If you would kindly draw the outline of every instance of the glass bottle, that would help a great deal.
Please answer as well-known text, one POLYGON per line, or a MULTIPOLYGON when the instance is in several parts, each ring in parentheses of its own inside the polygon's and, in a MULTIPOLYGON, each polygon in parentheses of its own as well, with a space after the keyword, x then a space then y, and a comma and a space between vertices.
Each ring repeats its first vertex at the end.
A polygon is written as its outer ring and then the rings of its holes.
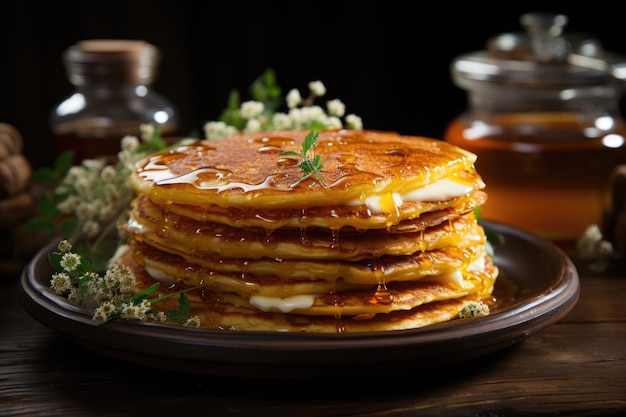
POLYGON ((75 160, 80 161, 86 158, 105 157, 115 157, 120 150, 121 139, 127 135, 140 136, 140 125, 149 123, 158 127, 164 137, 175 135, 178 123, 175 108, 168 100, 154 90, 151 85, 155 78, 160 56, 158 49, 145 41, 137 40, 117 40, 97 39, 78 42, 65 51, 63 58, 69 80, 75 87, 75 91, 52 110, 50 117, 51 128, 55 141, 54 156, 72 148, 76 154, 75 160))
POLYGON ((462 55, 453 60, 451 70, 454 83, 468 92, 468 108, 448 125, 443 139, 478 154, 476 166, 487 184, 488 201, 482 208, 483 218, 522 228, 557 242, 571 242, 582 235, 587 226, 603 224, 603 213, 609 202, 609 177, 616 166, 626 163, 626 125, 620 113, 624 74, 620 71, 626 60, 603 51, 599 42, 579 33, 563 34, 567 19, 564 15, 532 13, 521 16, 521 23, 526 29, 526 33, 506 33, 488 40, 486 50, 462 55))

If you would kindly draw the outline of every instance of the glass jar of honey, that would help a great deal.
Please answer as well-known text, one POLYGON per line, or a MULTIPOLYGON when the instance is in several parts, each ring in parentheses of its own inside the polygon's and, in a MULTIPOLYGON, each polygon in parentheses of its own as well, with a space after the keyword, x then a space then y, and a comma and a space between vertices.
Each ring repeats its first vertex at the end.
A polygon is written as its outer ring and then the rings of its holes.
POLYGON ((78 160, 99 157, 115 158, 120 150, 121 139, 127 135, 139 136, 141 124, 151 124, 158 128, 164 137, 176 135, 178 127, 178 119, 175 108, 169 100, 154 90, 152 84, 156 77, 160 54, 155 46, 141 40, 127 40, 96 39, 80 41, 66 50, 63 59, 69 81, 75 87, 75 91, 55 106, 50 115, 50 123, 55 142, 55 157, 65 150, 73 150, 78 160))
POLYGON ((609 181, 612 170, 617 166, 626 163, 626 124, 619 112, 625 76, 621 67, 626 66, 626 59, 605 52, 598 41, 580 33, 563 33, 568 18, 564 15, 532 13, 521 16, 521 22, 527 31, 523 33, 506 33, 488 40, 486 50, 460 55, 453 60, 451 70, 453 82, 468 92, 468 108, 448 125, 443 139, 479 155, 475 166, 487 185, 488 200, 482 208, 483 218, 519 227, 557 242, 570 242, 580 237, 590 224, 602 225, 604 209, 609 205, 609 181))

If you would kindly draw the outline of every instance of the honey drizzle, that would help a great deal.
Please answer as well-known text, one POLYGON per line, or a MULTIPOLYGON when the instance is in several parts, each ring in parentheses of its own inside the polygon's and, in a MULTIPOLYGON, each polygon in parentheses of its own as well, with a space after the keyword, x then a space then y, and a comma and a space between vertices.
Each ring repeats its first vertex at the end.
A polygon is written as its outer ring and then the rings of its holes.
MULTIPOLYGON (((183 145, 171 150, 151 156, 142 168, 137 171, 140 176, 161 186, 176 184, 189 184, 199 189, 208 189, 220 192, 227 190, 240 189, 246 192, 256 191, 264 189, 286 190, 286 187, 277 185, 274 179, 284 174, 267 175, 264 180, 257 183, 252 183, 232 180, 233 172, 229 170, 215 167, 195 166, 186 172, 177 175, 168 167, 177 160, 185 158, 192 155, 197 157, 218 150, 207 141, 198 141, 189 145, 183 145)), ((361 175, 369 176, 374 184, 386 181, 379 173, 364 170, 359 168, 357 155, 350 153, 350 148, 357 147, 360 143, 371 144, 364 136, 353 132, 352 137, 346 138, 338 136, 319 143, 330 149, 343 145, 347 147, 346 151, 336 157, 336 167, 332 170, 339 175, 335 178, 328 179, 328 188, 341 188, 348 189, 352 186, 351 179, 361 175)), ((251 139, 258 145, 257 153, 264 154, 277 155, 293 146, 295 141, 289 138, 277 136, 264 136, 251 139)), ((397 157, 397 161, 388 161, 388 166, 401 166, 411 154, 425 150, 422 148, 413 152, 406 148, 400 147, 382 151, 387 156, 397 157)), ((277 158, 274 162, 278 167, 289 167, 299 164, 295 158, 277 158)))

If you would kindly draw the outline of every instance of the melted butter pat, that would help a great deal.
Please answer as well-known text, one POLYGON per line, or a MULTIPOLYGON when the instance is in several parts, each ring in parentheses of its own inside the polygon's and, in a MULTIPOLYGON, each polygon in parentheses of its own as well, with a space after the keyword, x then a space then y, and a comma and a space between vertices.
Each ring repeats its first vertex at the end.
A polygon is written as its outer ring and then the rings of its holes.
POLYGON ((445 274, 438 275, 435 279, 429 279, 429 280, 444 284, 451 284, 460 289, 471 288, 472 286, 465 282, 462 272, 459 270, 455 270, 445 274))
POLYGON ((148 274, 155 280, 162 283, 172 283, 176 281, 170 277, 170 276, 159 270, 155 268, 146 265, 145 269, 148 274))
POLYGON ((126 226, 128 230, 134 232, 132 233, 141 234, 148 233, 149 229, 143 225, 138 222, 132 216, 127 222, 126 226))
POLYGON ((473 190, 473 185, 464 184, 448 178, 444 178, 436 181, 433 183, 421 188, 413 190, 402 196, 403 201, 411 201, 415 202, 426 201, 439 201, 461 196, 465 195, 473 190))
POLYGON ((388 193, 382 196, 373 196, 365 198, 365 204, 369 210, 375 213, 392 213, 397 211, 397 208, 401 206, 403 202, 402 196, 397 193, 388 193))
POLYGON ((368 196, 360 201, 356 200, 351 202, 350 205, 355 206, 365 204, 372 213, 394 213, 405 202, 441 201, 456 197, 460 197, 469 193, 475 189, 473 185, 459 182, 449 178, 445 178, 436 181, 433 183, 407 192, 403 194, 399 193, 388 193, 381 195, 368 196))
POLYGON ((284 298, 255 295, 250 298, 250 303, 261 310, 266 312, 273 309, 277 309, 285 313, 290 312, 296 309, 303 309, 310 308, 313 304, 315 296, 311 295, 297 295, 284 298))
MULTIPOLYGON (((473 286, 464 279, 462 271, 457 269, 450 272, 434 276, 425 277, 423 281, 431 282, 435 282, 443 284, 451 284, 460 289, 470 288, 473 286)), ((485 262, 484 255, 473 261, 467 268, 469 272, 477 273, 482 272, 485 268, 485 262)))

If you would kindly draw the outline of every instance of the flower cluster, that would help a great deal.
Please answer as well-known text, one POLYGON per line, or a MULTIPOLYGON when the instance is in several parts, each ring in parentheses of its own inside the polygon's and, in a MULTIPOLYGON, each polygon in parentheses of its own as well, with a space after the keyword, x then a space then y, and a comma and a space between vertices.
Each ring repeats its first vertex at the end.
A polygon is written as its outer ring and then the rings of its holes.
MULTIPOLYGON (((72 167, 73 152, 66 152, 58 158, 53 168, 41 168, 34 173, 39 182, 53 184, 51 192, 40 195, 40 215, 29 220, 26 225, 33 231, 45 231, 49 239, 60 235, 66 238, 58 245, 59 251, 49 255, 50 262, 55 270, 50 282, 52 290, 67 297, 70 302, 94 311, 93 320, 100 324, 116 318, 169 322, 190 326, 201 325, 197 317, 189 317, 189 303, 185 293, 199 288, 195 287, 152 299, 159 284, 137 293, 135 278, 131 270, 124 266, 110 261, 114 253, 125 244, 125 235, 116 227, 127 218, 135 194, 128 180, 139 160, 151 153, 165 150, 168 146, 153 125, 141 125, 140 137, 126 136, 121 139, 121 149, 116 163, 103 159, 87 159, 72 167), (166 313, 153 309, 153 305, 179 293, 179 308, 166 313), (103 275, 93 271, 105 271, 103 275)), ((309 82, 310 95, 304 100, 294 88, 285 98, 289 113, 281 113, 276 110, 283 104, 273 71, 267 70, 249 87, 253 100, 240 104, 238 91, 231 93, 228 106, 218 121, 205 123, 206 140, 244 132, 268 131, 281 129, 328 128, 343 128, 341 118, 345 116, 347 128, 362 129, 361 119, 353 114, 345 115, 345 105, 338 99, 327 101, 327 112, 314 104, 314 100, 325 95, 327 90, 321 81, 309 82)), ((319 159, 316 164, 306 166, 305 174, 312 175, 322 166, 319 159)), ((309 162, 310 150, 304 149, 302 165, 309 162)), ((189 137, 179 143, 197 140, 189 137)))
POLYGON ((73 154, 68 152, 61 156, 57 162, 55 170, 45 168, 37 171, 37 178, 44 182, 55 182, 52 192, 40 197, 40 216, 31 219, 26 223, 32 230, 44 230, 49 238, 61 234, 74 244, 78 252, 84 255, 89 254, 96 267, 100 269, 106 266, 107 257, 113 252, 119 243, 111 241, 110 237, 116 233, 120 236, 116 229, 118 222, 125 219, 134 195, 128 179, 137 161, 149 153, 164 149, 165 144, 160 137, 160 133, 151 124, 141 125, 141 139, 135 136, 127 136, 121 139, 121 149, 118 155, 118 161, 114 166, 104 158, 83 160, 79 165, 70 166, 73 154))
POLYGON ((582 236, 576 242, 578 254, 581 260, 588 262, 588 266, 589 270, 595 273, 602 273, 606 271, 610 264, 611 259, 614 255, 614 249, 612 243, 604 238, 601 230, 599 226, 594 224, 587 227, 582 236))
POLYGON ((212 121, 205 123, 204 128, 205 138, 210 139, 230 136, 241 133, 253 133, 265 131, 284 130, 318 129, 338 129, 344 127, 343 117, 345 121, 345 127, 352 129, 362 129, 363 125, 360 117, 354 114, 346 114, 346 106, 340 99, 333 99, 326 102, 326 109, 315 104, 315 100, 326 95, 326 86, 320 81, 312 81, 308 83, 309 93, 307 97, 303 98, 298 89, 291 89, 286 96, 285 100, 288 111, 284 112, 277 111, 278 106, 275 94, 281 90, 275 85, 275 78, 272 71, 268 70, 254 83, 251 89, 252 100, 239 103, 239 92, 233 92, 229 101, 229 106, 218 121, 212 121))
POLYGON ((483 302, 478 301, 469 301, 464 303, 458 313, 458 318, 462 319, 469 318, 485 316, 490 313, 490 309, 488 305, 483 302))
POLYGON ((85 258, 78 254, 71 251, 72 245, 68 240, 62 240, 58 246, 58 251, 49 255, 50 262, 55 271, 50 281, 50 287, 57 294, 66 296, 73 304, 94 310, 92 320, 99 324, 118 318, 131 320, 154 321, 164 323, 169 320, 185 326, 200 327, 200 321, 197 316, 189 317, 189 304, 184 292, 193 290, 198 288, 192 288, 160 297, 149 299, 159 287, 158 283, 143 291, 136 292, 136 278, 128 266, 114 262, 110 263, 103 276, 93 271, 91 263, 85 258), (153 304, 164 300, 179 293, 179 309, 167 313, 153 310, 153 304))

